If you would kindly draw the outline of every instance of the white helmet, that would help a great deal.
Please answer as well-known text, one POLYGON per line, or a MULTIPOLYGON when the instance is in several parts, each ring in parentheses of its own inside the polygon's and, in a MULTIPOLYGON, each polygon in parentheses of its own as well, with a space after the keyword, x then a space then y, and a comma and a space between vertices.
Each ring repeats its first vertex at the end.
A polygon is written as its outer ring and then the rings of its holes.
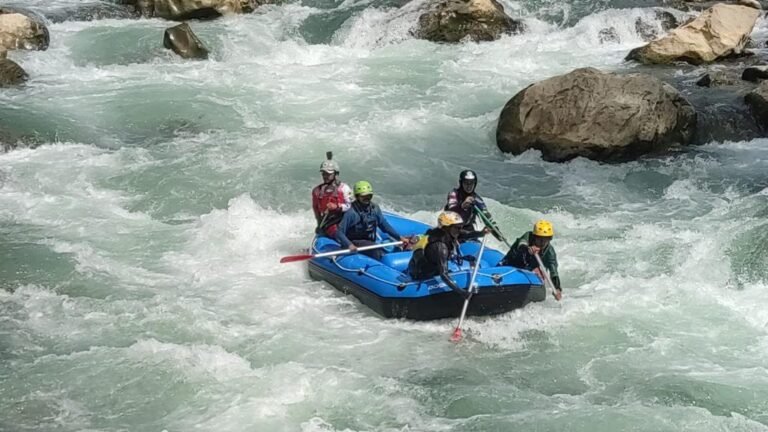
POLYGON ((340 171, 338 163, 332 160, 334 154, 329 150, 326 154, 326 160, 321 164, 320 168, 320 172, 333 173, 337 173, 340 171))
POLYGON ((321 164, 320 169, 321 172, 332 173, 337 173, 340 171, 338 163, 332 160, 326 160, 321 164))

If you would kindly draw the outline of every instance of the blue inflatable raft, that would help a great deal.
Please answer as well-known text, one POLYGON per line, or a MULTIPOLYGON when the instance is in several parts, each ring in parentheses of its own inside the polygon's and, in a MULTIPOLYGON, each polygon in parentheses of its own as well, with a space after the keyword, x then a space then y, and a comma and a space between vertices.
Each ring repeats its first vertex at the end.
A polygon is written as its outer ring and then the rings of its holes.
MULTIPOLYGON (((444 283, 438 276, 420 281, 413 280, 408 273, 407 268, 412 255, 412 251, 388 251, 380 262, 360 253, 322 258, 315 258, 309 261, 309 274, 313 279, 326 281, 345 294, 352 294, 371 309, 386 318, 404 318, 416 320, 430 320, 460 316, 464 299, 444 283)), ((504 254, 487 246, 484 251, 476 279, 477 290, 470 302, 467 314, 476 316, 498 314, 522 307, 533 301, 543 301, 547 295, 542 282, 535 273, 511 267, 497 266, 504 254)), ((407 236, 425 233, 430 227, 424 223, 385 212, 385 217, 400 234, 407 236)), ((466 289, 471 275, 469 263, 465 261, 460 268, 456 263, 451 263, 451 276, 458 286, 466 289)), ((330 252, 341 248, 335 240, 326 237, 317 237, 312 247, 312 253, 330 252)), ((461 254, 477 256, 480 248, 480 242, 466 242, 461 245, 461 254)))

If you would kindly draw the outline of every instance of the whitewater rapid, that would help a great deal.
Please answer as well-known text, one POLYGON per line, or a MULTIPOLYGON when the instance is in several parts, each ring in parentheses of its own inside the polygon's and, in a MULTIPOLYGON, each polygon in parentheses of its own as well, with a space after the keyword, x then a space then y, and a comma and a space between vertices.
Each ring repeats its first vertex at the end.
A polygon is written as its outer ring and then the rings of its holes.
MULTIPOLYGON (((593 5, 505 3, 506 9, 524 16, 529 32, 483 44, 439 45, 412 39, 408 32, 419 15, 413 8, 392 9, 369 2, 307 3, 264 7, 259 13, 192 24, 213 53, 210 61, 186 62, 161 49, 162 30, 170 24, 156 19, 69 21, 52 24, 49 51, 10 53, 32 77, 26 88, 0 92, 0 127, 30 143, 0 156, 0 431, 166 430, 275 431, 730 430, 768 430, 768 374, 763 363, 768 347, 766 214, 768 209, 768 140, 713 143, 631 163, 610 165, 579 159, 563 164, 544 163, 535 151, 511 158, 495 149, 495 125, 504 102, 529 83, 579 67, 620 68, 627 51, 643 42, 634 31, 636 18, 654 19, 650 9, 606 9, 593 5), (278 265, 278 259, 307 247, 314 227, 308 193, 319 180, 317 169, 327 150, 334 150, 345 181, 370 180, 382 207, 431 223, 462 168, 478 170, 480 191, 507 237, 519 235, 542 215, 554 222, 565 296, 561 305, 549 300, 502 316, 469 319, 467 343, 448 343, 453 321, 413 322, 381 319, 352 298, 308 278, 303 265, 278 265), (599 31, 614 26, 620 42, 600 44, 599 31)), ((42 11, 78 2, 29 3, 42 11)), ((765 34, 762 20, 754 34, 765 34)))

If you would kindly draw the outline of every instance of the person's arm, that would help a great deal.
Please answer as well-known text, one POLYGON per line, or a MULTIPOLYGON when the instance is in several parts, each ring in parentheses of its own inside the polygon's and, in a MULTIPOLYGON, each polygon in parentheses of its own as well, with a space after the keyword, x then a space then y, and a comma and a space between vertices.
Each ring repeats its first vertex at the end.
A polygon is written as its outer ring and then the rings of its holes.
POLYGON ((542 255, 542 261, 544 265, 547 269, 549 273, 551 279, 557 290, 561 290, 560 283, 557 258, 555 250, 553 246, 549 245, 546 252, 542 255))
POLYGON ((467 298, 469 294, 469 292, 458 287, 448 274, 448 264, 450 256, 450 250, 444 243, 441 242, 433 244, 435 250, 429 251, 438 255, 434 258, 439 261, 439 275, 442 281, 454 291, 461 295, 462 297, 467 298))
POLYGON ((347 212, 351 208, 351 204, 353 200, 353 192, 349 185, 342 183, 340 187, 343 195, 344 199, 342 203, 340 203, 340 208, 342 212, 347 212))
MULTIPOLYGON (((536 263, 535 257, 531 253, 530 245, 528 242, 529 237, 528 233, 524 233, 520 238, 518 238, 513 246, 525 267, 530 269, 538 267, 536 263)), ((509 253, 512 253, 511 249, 509 253)))
POLYGON ((447 197, 447 202, 444 208, 445 211, 457 211, 461 209, 461 204, 458 200, 458 195, 456 190, 452 190, 447 197))
POLYGON ((387 234, 393 239, 398 240, 402 239, 401 235, 391 226, 384 216, 380 208, 377 205, 375 209, 375 214, 377 219, 377 223, 379 227, 383 232, 387 234))
POLYGON ((557 290, 559 291, 563 291, 562 290, 560 283, 560 279, 559 276, 556 276, 551 278, 552 282, 557 290))
POLYGON ((458 240, 463 242, 464 241, 477 239, 481 237, 485 234, 483 231, 467 230, 469 229, 462 229, 459 234, 458 239, 458 240))
POLYGON ((522 236, 515 241, 517 242, 514 242, 518 245, 516 247, 518 251, 528 253, 530 245, 529 245, 528 241, 528 237, 527 233, 522 236))
POLYGON ((337 229, 335 237, 343 249, 348 248, 353 243, 347 238, 346 233, 347 229, 352 226, 356 223, 355 219, 358 215, 354 212, 345 212, 343 217, 337 229))
POLYGON ((478 208, 481 211, 490 219, 490 214, 488 211, 487 206, 481 196, 475 193, 474 196, 474 203, 473 201, 474 206, 478 208))

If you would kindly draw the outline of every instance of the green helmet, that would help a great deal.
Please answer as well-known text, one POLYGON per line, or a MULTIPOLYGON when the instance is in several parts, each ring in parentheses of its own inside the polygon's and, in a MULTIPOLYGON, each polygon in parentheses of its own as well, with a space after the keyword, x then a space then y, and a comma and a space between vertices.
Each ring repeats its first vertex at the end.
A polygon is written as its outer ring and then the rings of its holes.
POLYGON ((354 195, 373 195, 373 189, 371 185, 368 181, 357 181, 354 186, 354 195))

